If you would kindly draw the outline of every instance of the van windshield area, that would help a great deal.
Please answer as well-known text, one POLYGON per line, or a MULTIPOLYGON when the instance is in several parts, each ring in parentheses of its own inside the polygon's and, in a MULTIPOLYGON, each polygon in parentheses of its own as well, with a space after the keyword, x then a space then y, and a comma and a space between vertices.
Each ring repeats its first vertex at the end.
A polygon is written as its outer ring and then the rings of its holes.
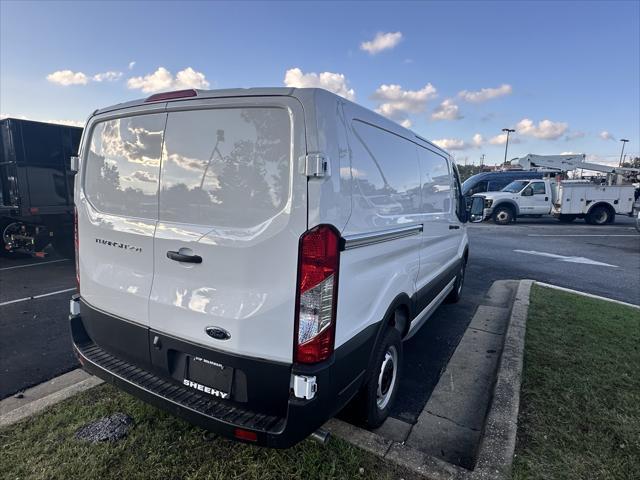
POLYGON ((517 180, 510 183, 505 187, 500 191, 506 192, 515 193, 516 193, 520 192, 525 186, 529 184, 529 180, 517 180))

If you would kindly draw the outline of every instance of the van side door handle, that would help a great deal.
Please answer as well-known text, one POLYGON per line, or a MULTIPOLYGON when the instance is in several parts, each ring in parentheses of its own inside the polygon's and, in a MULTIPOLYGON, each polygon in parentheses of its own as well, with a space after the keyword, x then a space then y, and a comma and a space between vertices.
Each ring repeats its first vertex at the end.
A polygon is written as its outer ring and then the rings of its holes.
POLYGON ((449 229, 451 230, 458 229, 461 227, 458 225, 449 225, 449 229))
POLYGON ((198 255, 187 255, 174 251, 168 251, 166 255, 169 259, 180 262, 193 263, 199 264, 202 263, 202 257, 198 255))

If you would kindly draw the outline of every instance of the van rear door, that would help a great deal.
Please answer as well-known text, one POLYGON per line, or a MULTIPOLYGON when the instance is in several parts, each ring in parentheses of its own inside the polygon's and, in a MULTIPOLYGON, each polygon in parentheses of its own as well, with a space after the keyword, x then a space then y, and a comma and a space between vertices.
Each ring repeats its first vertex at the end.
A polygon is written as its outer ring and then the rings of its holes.
MULTIPOLYGON (((158 215, 158 191, 161 155, 166 113, 148 113, 148 109, 143 113, 135 112, 121 113, 116 117, 98 117, 90 123, 83 147, 82 181, 78 181, 75 201, 78 214, 80 294, 83 300, 93 308, 128 321, 106 325, 88 322, 89 335, 99 344, 111 350, 121 352, 124 338, 132 335, 112 330, 119 324, 148 327, 148 305, 153 277, 153 237, 158 215)), ((133 328, 126 331, 140 332, 139 342, 129 341, 126 354, 131 358, 148 358, 148 340, 144 337, 146 328, 133 328)))
POLYGON ((306 177, 298 173, 298 160, 306 154, 303 112, 298 100, 288 97, 244 97, 169 103, 163 151, 159 201, 159 218, 154 241, 154 277, 150 300, 150 325, 153 331, 223 352, 288 363, 292 360, 298 250, 299 237, 307 228, 306 177))

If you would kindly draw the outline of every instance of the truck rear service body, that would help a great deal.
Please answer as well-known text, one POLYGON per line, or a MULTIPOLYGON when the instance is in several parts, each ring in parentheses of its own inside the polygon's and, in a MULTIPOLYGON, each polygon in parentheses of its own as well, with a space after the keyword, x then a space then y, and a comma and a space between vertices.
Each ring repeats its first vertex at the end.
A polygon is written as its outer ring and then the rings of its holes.
POLYGON ((76 183, 79 294, 72 299, 70 321, 75 350, 85 369, 160 407, 224 436, 271 447, 288 447, 308 436, 351 401, 362 402, 365 425, 376 426, 386 417, 396 391, 401 368, 402 339, 410 338, 443 300, 455 301, 460 295, 468 251, 464 207, 456 168, 448 154, 410 131, 366 109, 321 89, 266 88, 170 93, 97 111, 88 121, 80 153, 80 170, 76 183))
POLYGON ((73 203, 74 177, 69 164, 70 157, 77 154, 82 132, 82 128, 19 119, 7 118, 0 121, 0 248, 4 251, 18 251, 28 253, 38 253, 51 242, 60 255, 73 256, 73 203))

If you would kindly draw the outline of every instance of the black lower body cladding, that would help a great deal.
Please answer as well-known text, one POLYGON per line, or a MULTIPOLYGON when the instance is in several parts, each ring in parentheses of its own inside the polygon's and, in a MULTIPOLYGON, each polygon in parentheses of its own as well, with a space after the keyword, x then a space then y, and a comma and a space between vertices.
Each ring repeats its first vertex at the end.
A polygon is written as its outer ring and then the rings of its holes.
POLYGON ((75 350, 85 370, 150 403, 190 422, 229 438, 237 439, 237 429, 248 430, 255 433, 255 444, 279 448, 289 447, 304 439, 342 409, 360 388, 375 340, 379 325, 373 325, 337 349, 329 360, 315 365, 290 365, 226 353, 177 339, 102 312, 81 301, 80 314, 69 318, 75 350), (232 385, 225 399, 207 386, 185 379, 185 363, 196 357, 233 369, 232 385), (289 386, 292 374, 315 376, 318 389, 313 399, 307 400, 294 397, 289 386))

